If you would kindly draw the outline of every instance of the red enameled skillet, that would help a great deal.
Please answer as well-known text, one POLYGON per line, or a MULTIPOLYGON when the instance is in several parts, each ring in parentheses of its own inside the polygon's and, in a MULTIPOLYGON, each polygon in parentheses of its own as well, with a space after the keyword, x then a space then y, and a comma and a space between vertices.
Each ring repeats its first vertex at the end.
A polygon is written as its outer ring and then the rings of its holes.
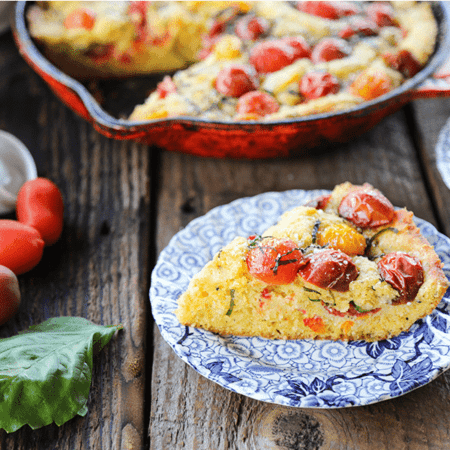
POLYGON ((33 69, 44 79, 59 98, 73 110, 93 125, 96 130, 108 137, 116 139, 131 139, 168 150, 215 158, 244 158, 251 159, 285 157, 298 154, 315 147, 349 141, 369 130, 386 116, 398 110, 412 99, 450 96, 450 65, 446 69, 450 52, 450 6, 448 2, 436 2, 433 7, 439 26, 437 48, 426 66, 417 74, 398 88, 387 94, 346 111, 285 120, 271 123, 248 122, 223 123, 187 117, 158 119, 144 122, 135 122, 114 118, 103 109, 83 84, 63 73, 43 56, 29 35, 26 20, 26 12, 29 2, 19 0, 16 5, 13 34, 20 52, 33 69))

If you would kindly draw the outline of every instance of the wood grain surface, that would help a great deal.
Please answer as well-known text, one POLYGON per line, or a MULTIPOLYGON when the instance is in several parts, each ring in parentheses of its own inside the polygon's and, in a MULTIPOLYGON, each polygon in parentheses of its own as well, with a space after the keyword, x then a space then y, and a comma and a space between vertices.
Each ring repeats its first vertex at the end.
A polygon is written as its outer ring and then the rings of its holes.
POLYGON ((180 360, 162 338, 152 319, 148 295, 151 271, 158 255, 176 233, 191 221, 215 207, 245 196, 252 196, 263 192, 296 189, 331 189, 336 184, 347 180, 357 184, 368 182, 380 189, 398 206, 404 206, 450 235, 450 192, 444 185, 436 169, 434 150, 438 134, 450 114, 450 102, 446 99, 417 101, 385 120, 367 134, 346 144, 308 152, 294 158, 257 161, 216 160, 166 152, 131 142, 107 140, 63 105, 25 63, 15 48, 9 33, 0 37, 0 129, 7 130, 23 140, 35 158, 40 176, 48 177, 61 188, 66 206, 64 235, 54 247, 47 248, 40 265, 19 279, 23 299, 19 314, 0 330, 0 337, 6 337, 50 317, 64 315, 85 317, 96 323, 107 325, 121 323, 125 326, 94 359, 94 371, 86 418, 76 417, 61 427, 52 425, 33 431, 27 426, 9 435, 0 430, 0 450, 148 449, 155 450, 434 450, 450 448, 450 377, 445 373, 429 384, 402 397, 363 407, 330 410, 290 408, 261 402, 233 393, 202 377, 180 360))

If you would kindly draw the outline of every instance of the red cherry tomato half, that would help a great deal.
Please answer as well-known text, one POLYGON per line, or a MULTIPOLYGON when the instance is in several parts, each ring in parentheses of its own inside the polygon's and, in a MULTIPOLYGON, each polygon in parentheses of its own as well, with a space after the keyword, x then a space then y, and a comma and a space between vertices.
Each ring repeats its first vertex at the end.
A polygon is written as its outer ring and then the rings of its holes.
POLYGON ((20 305, 21 297, 18 280, 13 271, 4 266, 0 266, 0 325, 2 325, 15 315, 20 305))
POLYGON ((236 110, 238 115, 255 115, 260 117, 269 114, 277 112, 279 108, 279 104, 274 97, 267 93, 258 91, 251 91, 241 96, 238 101, 236 110))
POLYGON ((318 209, 322 210, 325 209, 331 198, 331 194, 325 194, 317 197, 307 202, 304 206, 312 207, 318 209))
POLYGON ((385 2, 378 2, 370 4, 367 8, 367 13, 368 17, 380 27, 391 26, 396 26, 397 24, 394 18, 394 11, 391 5, 385 2))
POLYGON ((93 11, 87 8, 80 8, 73 11, 65 18, 64 23, 65 28, 70 29, 82 28, 90 30, 94 27, 96 15, 93 11))
POLYGON ((25 182, 20 189, 17 197, 16 208, 16 213, 18 221, 31 227, 37 230, 47 246, 55 243, 59 238, 62 232, 63 226, 63 217, 64 209, 62 196, 57 186, 52 182, 45 178, 36 178, 36 179, 25 182))
POLYGON ((345 292, 349 290, 350 282, 354 281, 358 276, 359 272, 351 258, 341 251, 332 249, 325 249, 312 254, 307 260, 306 265, 300 268, 298 273, 304 280, 318 287, 325 289, 331 289, 341 292, 345 292))
POLYGON ((280 39, 280 42, 287 45, 293 49, 293 56, 294 60, 302 58, 310 58, 311 54, 311 49, 309 45, 305 39, 301 36, 296 36, 294 37, 287 37, 280 39))
POLYGON ((338 92, 340 88, 340 85, 336 77, 334 77, 331 73, 314 71, 306 74, 299 82, 299 92, 308 100, 319 98, 330 94, 334 94, 338 92))
POLYGON ((356 17, 351 20, 351 26, 355 33, 360 34, 364 36, 375 36, 378 32, 378 28, 376 23, 372 20, 368 18, 356 17))
POLYGON ((251 275, 259 280, 272 285, 279 285, 290 284, 295 280, 299 268, 303 262, 303 256, 300 250, 298 250, 296 245, 291 239, 263 238, 260 241, 250 240, 252 247, 247 254, 246 260, 248 269, 251 275))
POLYGON ((378 263, 378 268, 383 279, 399 292, 400 296, 392 303, 397 304, 403 304, 414 300, 420 287, 423 283, 424 279, 424 273, 421 263, 414 257, 402 252, 395 252, 385 255, 378 263))
POLYGON ((390 223, 394 217, 394 208, 390 201, 383 195, 376 191, 370 191, 356 190, 347 194, 342 200, 339 206, 338 211, 341 216, 350 221, 357 226, 363 228, 373 228, 390 223))
POLYGON ((302 1, 297 3, 297 8, 301 11, 313 15, 321 17, 328 19, 334 20, 344 16, 349 16, 355 14, 359 12, 359 8, 355 5, 350 2, 330 1, 302 1))
POLYGON ((292 46, 280 39, 281 40, 266 41, 255 45, 250 53, 249 61, 259 73, 271 73, 279 70, 293 63, 297 59, 299 58, 298 53, 299 54, 298 48, 292 46))
POLYGON ((350 54, 350 49, 348 45, 345 40, 338 38, 325 38, 320 41, 313 49, 311 55, 311 59, 314 64, 316 64, 346 57, 350 54))
POLYGON ((27 225, 14 220, 4 219, 0 221, 0 265, 4 266, 8 268, 17 275, 22 274, 32 269, 38 264, 42 257, 45 244, 39 232, 35 229, 27 225))
POLYGON ((378 312, 382 308, 375 308, 371 310, 363 311, 360 309, 358 310, 354 303, 350 301, 349 308, 346 312, 344 312, 338 311, 338 310, 329 305, 322 301, 322 305, 330 314, 341 317, 345 317, 346 315, 353 316, 359 316, 359 317, 378 312))
POLYGON ((243 40, 249 40, 253 41, 257 39, 268 30, 270 26, 268 21, 262 17, 258 17, 251 15, 245 15, 237 21, 235 28, 235 32, 237 36, 243 40))
POLYGON ((422 66, 412 54, 407 50, 401 50, 396 54, 387 53, 382 56, 387 65, 400 72, 407 78, 410 78, 416 74, 421 70, 422 66))
POLYGON ((234 97, 239 97, 248 92, 256 90, 259 85, 258 79, 255 71, 252 66, 246 65, 233 64, 221 70, 218 75, 215 82, 215 88, 223 95, 234 97))
POLYGON ((156 90, 159 94, 159 98, 163 99, 164 98, 168 95, 172 93, 176 93, 177 89, 177 88, 170 76, 166 75, 160 83, 158 83, 156 90))
POLYGON ((331 1, 301 1, 297 3, 297 8, 301 11, 305 13, 325 18, 334 20, 339 18, 339 9, 335 3, 331 1))

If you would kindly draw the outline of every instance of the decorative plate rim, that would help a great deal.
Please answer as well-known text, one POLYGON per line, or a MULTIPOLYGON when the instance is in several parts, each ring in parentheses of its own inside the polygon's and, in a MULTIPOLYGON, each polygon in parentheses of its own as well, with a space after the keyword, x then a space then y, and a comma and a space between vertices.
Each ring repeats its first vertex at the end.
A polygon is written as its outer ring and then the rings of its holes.
MULTIPOLYGON (((374 343, 331 341, 295 340, 270 340, 262 338, 223 337, 207 331, 181 325, 174 314, 178 297, 187 287, 190 280, 218 250, 235 237, 261 233, 276 221, 282 213, 328 191, 322 190, 291 190, 282 192, 269 192, 250 197, 245 197, 215 208, 191 222, 174 236, 160 255, 151 276, 150 299, 154 318, 162 336, 180 358, 206 378, 232 391, 260 401, 293 407, 310 408, 337 408, 367 405, 398 397, 429 383, 450 367, 450 289, 433 313, 415 323, 408 332, 401 333, 398 337, 374 343)), ((444 271, 450 279, 450 239, 437 231, 433 225, 415 217, 415 222, 434 247, 444 264, 444 271)))

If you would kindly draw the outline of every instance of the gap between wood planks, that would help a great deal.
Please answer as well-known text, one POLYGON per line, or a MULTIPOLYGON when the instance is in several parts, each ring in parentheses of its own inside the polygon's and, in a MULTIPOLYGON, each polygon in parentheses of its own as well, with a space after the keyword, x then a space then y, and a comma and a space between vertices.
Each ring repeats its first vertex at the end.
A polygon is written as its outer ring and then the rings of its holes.
MULTIPOLYGON (((158 175, 161 168, 161 150, 155 147, 150 147, 146 150, 150 153, 148 175, 150 181, 149 186, 150 209, 148 213, 149 215, 149 245, 148 258, 149 276, 147 282, 147 292, 149 292, 150 286, 150 277, 157 260, 157 244, 156 240, 158 204, 160 185, 158 175)), ((143 438, 144 448, 146 450, 150 449, 150 422, 152 398, 151 399, 154 344, 153 336, 154 330, 154 324, 151 307, 147 309, 146 346, 145 353, 146 374, 144 394, 144 422, 146 434, 143 438)))

